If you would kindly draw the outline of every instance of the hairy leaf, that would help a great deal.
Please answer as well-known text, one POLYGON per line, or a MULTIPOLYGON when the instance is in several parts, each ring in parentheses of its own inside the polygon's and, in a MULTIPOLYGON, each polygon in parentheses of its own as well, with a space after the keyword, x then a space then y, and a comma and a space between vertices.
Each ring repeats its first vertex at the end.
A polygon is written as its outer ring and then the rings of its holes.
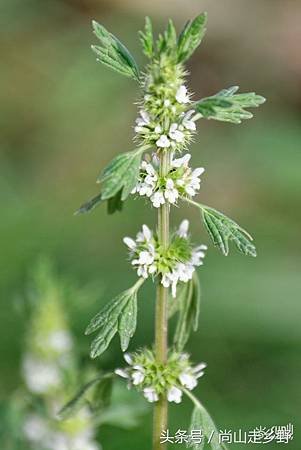
POLYGON ((198 277, 195 273, 192 279, 188 283, 184 283, 185 287, 181 290, 180 295, 179 310, 179 314, 177 326, 174 338, 174 344, 178 351, 182 351, 186 344, 189 338, 192 331, 197 331, 199 319, 200 304, 201 294, 199 281, 198 277))
POLYGON ((121 211, 123 207, 123 201, 121 200, 122 190, 120 190, 115 196, 110 198, 107 203, 107 208, 108 214, 113 214, 117 211, 121 211))
POLYGON ((76 413, 82 407, 87 403, 86 397, 89 391, 97 385, 97 384, 101 382, 103 375, 102 375, 90 381, 80 388, 80 389, 73 398, 62 407, 58 414, 58 419, 66 419, 70 417, 76 413))
POLYGON ((195 406, 192 414, 190 428, 190 432, 194 430, 202 430, 204 438, 201 443, 191 443, 190 446, 194 450, 203 450, 205 443, 209 444, 212 450, 227 450, 225 445, 219 443, 218 432, 213 420, 203 405, 198 402, 198 406, 195 406))
POLYGON ((139 149, 134 151, 121 154, 114 158, 102 172, 97 181, 102 184, 102 199, 104 200, 112 198, 122 190, 120 200, 124 202, 128 196, 136 185, 139 174, 140 163, 141 159, 141 149, 139 149))
POLYGON ((95 34, 100 41, 102 45, 98 46, 93 45, 92 50, 97 54, 99 62, 122 74, 139 81, 140 76, 138 67, 133 57, 127 48, 113 35, 109 32, 101 25, 95 21, 92 21, 93 30, 95 34))
POLYGON ((113 377, 111 376, 104 376, 96 386, 93 393, 93 397, 91 402, 90 403, 91 407, 92 407, 94 412, 107 408, 110 405, 111 401, 112 392, 113 384, 113 377))
POLYGON ((178 61, 180 63, 182 63, 189 59, 190 57, 200 44, 205 34, 206 30, 207 15, 206 13, 202 13, 193 20, 187 22, 178 39, 177 51, 178 61))
POLYGON ((137 322, 137 292, 135 292, 132 297, 130 301, 129 301, 124 309, 122 314, 119 320, 118 330, 120 337, 121 348, 123 352, 127 350, 130 340, 133 336, 136 330, 137 322))
POLYGON ((84 214, 90 212, 95 208, 100 205, 103 199, 102 198, 102 194, 100 193, 88 201, 81 205, 79 209, 75 212, 76 216, 78 214, 84 214))
POLYGON ((123 292, 102 308, 102 310, 92 319, 85 332, 88 335, 98 330, 98 334, 91 344, 91 357, 95 358, 104 352, 117 332, 119 332, 123 351, 127 349, 129 342, 135 331, 136 327, 137 305, 137 292, 144 280, 140 278, 137 283, 131 288, 123 292))
POLYGON ((226 256, 229 252, 229 240, 233 241, 239 251, 246 255, 256 256, 256 249, 253 243, 252 244, 253 239, 249 234, 249 233, 242 228, 235 222, 220 212, 212 208, 201 205, 203 221, 209 235, 214 243, 221 251, 226 256))
POLYGON ((139 32, 140 37, 140 41, 141 41, 144 54, 148 57, 151 58, 153 57, 154 47, 154 41, 153 36, 152 23, 149 17, 146 17, 145 21, 145 25, 144 32, 142 31, 139 32))
POLYGON ((243 94, 236 94, 239 88, 238 86, 234 86, 223 90, 213 96, 205 98, 195 104, 195 109, 201 114, 203 118, 234 123, 235 124, 240 124, 243 119, 252 119, 253 114, 245 109, 246 108, 258 107, 265 102, 265 98, 252 92, 243 94))

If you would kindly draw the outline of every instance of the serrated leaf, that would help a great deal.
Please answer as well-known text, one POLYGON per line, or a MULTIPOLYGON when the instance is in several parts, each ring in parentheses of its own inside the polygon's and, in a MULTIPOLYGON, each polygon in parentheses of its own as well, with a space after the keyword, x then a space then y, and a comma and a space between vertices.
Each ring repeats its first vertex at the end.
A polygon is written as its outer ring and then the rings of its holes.
POLYGON ((121 190, 121 201, 125 201, 128 196, 136 185, 139 174, 141 158, 141 149, 139 149, 134 151, 121 154, 114 158, 104 170, 100 176, 99 176, 97 181, 102 184, 102 199, 104 200, 112 198, 121 190))
POLYGON ((71 400, 66 403, 61 409, 58 414, 58 418, 61 420, 67 419, 78 412, 85 405, 89 404, 94 410, 104 408, 109 404, 111 395, 113 378, 113 374, 101 374, 101 375, 83 385, 80 389, 71 400), (93 397, 91 403, 91 397, 90 392, 93 391, 93 397))
POLYGON ((144 280, 145 279, 139 279, 133 287, 123 292, 102 308, 102 310, 92 319, 85 332, 88 335, 98 330, 98 335, 92 342, 90 356, 95 358, 104 352, 108 347, 118 330, 121 340, 121 345, 123 349, 128 346, 130 339, 133 335, 136 329, 137 301, 137 293, 144 280))
POLYGON ((256 258, 256 249, 254 244, 252 243, 253 239, 248 232, 241 227, 234 221, 215 209, 202 205, 198 206, 202 209, 202 218, 207 231, 213 242, 225 256, 229 254, 229 241, 233 241, 239 251, 246 255, 250 255, 256 258))
POLYGON ((177 58, 179 63, 182 63, 189 59, 190 57, 200 44, 205 34, 206 30, 207 15, 206 13, 202 13, 193 20, 187 22, 178 39, 177 50, 177 58))
POLYGON ((253 118, 253 114, 245 109, 246 108, 258 107, 265 102, 265 98, 259 95, 257 95, 253 92, 241 94, 236 94, 239 88, 238 86, 234 86, 227 89, 222 90, 213 96, 205 98, 195 104, 195 109, 201 114, 203 118, 228 122, 236 124, 240 124, 242 120, 253 118))
POLYGON ((120 337, 121 348, 124 353, 127 350, 130 340, 133 336, 136 330, 137 322, 137 293, 134 293, 132 297, 129 301, 124 309, 120 318, 118 326, 118 330, 120 337))
POLYGON ((100 205, 103 199, 102 200, 102 195, 101 193, 86 202, 80 206, 80 207, 75 213, 75 215, 88 213, 92 211, 95 208, 100 205))
POLYGON ((138 67, 133 57, 129 51, 114 35, 109 32, 100 24, 95 21, 92 21, 93 31, 103 46, 92 46, 92 50, 98 55, 98 61, 104 64, 114 70, 122 74, 139 81, 140 77, 138 67))
POLYGON ((58 414, 58 418, 61 419, 66 419, 73 415, 83 406, 87 403, 86 396, 88 392, 89 391, 98 384, 101 380, 103 376, 100 376, 90 381, 80 388, 80 389, 73 398, 62 407, 58 414))
POLYGON ((149 17, 146 17, 145 21, 145 25, 144 32, 142 31, 139 32, 140 39, 142 46, 144 54, 148 57, 151 58, 153 57, 154 47, 154 41, 153 36, 152 23, 149 17))
POLYGON ((200 295, 200 286, 198 278, 196 274, 194 274, 192 279, 189 282, 185 283, 184 282, 185 286, 180 293, 181 296, 179 306, 179 315, 176 330, 174 337, 174 344, 177 350, 181 352, 185 346, 189 338, 192 331, 197 331, 199 319, 200 303, 201 296, 200 295))

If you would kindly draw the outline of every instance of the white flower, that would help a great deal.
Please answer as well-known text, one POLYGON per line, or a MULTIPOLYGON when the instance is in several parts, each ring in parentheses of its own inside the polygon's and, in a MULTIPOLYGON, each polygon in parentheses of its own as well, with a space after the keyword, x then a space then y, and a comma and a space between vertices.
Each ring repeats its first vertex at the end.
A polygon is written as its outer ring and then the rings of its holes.
POLYGON ((129 353, 125 353, 124 356, 124 358, 127 363, 127 364, 131 365, 133 364, 133 360, 130 354, 129 353))
POLYGON ((189 225, 189 221, 186 219, 182 221, 177 232, 178 235, 183 238, 187 238, 188 234, 189 225))
POLYGON ((197 381, 196 377, 191 374, 187 372, 184 372, 179 375, 179 379, 182 385, 188 389, 190 390, 194 389, 197 385, 197 381))
POLYGON ((170 128, 169 133, 170 138, 174 140, 179 143, 183 142, 183 141, 185 138, 185 136, 183 132, 178 129, 178 125, 177 123, 173 123, 170 128))
POLYGON ((142 110, 140 112, 140 116, 142 117, 137 118, 136 121, 137 125, 141 127, 146 126, 150 124, 150 119, 149 115, 146 111, 142 110))
POLYGON ((154 130, 156 134, 160 134, 162 131, 162 127, 159 125, 157 125, 154 130))
POLYGON ((172 179, 168 178, 166 182, 166 188, 164 194, 165 198, 171 203, 174 204, 178 198, 179 197, 179 193, 177 189, 174 187, 174 183, 172 179))
POLYGON ((188 195, 192 196, 196 195, 197 191, 200 189, 200 185, 201 181, 199 177, 206 170, 203 168, 196 168, 191 174, 191 175, 188 182, 185 187, 185 191, 188 195))
POLYGON ((197 168, 193 170, 192 174, 192 178, 197 178, 204 173, 205 169, 202 167, 198 168, 197 168))
POLYGON ((173 158, 171 165, 176 168, 183 167, 188 167, 188 164, 191 158, 191 155, 189 154, 187 154, 180 158, 174 159, 173 158))
POLYGON ((148 242, 150 241, 152 237, 152 233, 150 229, 144 224, 142 227, 142 232, 140 232, 137 234, 136 241, 139 242, 148 242))
POLYGON ((197 379, 203 376, 204 374, 204 370, 207 366, 207 364, 203 362, 193 368, 192 371, 197 379))
POLYGON ((150 200, 151 198, 152 203, 155 208, 159 208, 161 205, 165 203, 165 201, 163 193, 161 191, 157 191, 151 196, 150 200))
POLYGON ((182 121, 183 126, 188 130, 193 131, 197 130, 196 129, 196 125, 194 121, 192 120, 191 119, 192 114, 193 115, 195 111, 193 110, 191 110, 186 113, 185 114, 182 121))
POLYGON ((207 250, 207 246, 206 245, 202 245, 197 247, 192 251, 191 261, 190 261, 192 265, 197 266, 199 266, 203 264, 203 260, 205 256, 205 251, 207 250))
POLYGON ((139 253, 139 257, 138 264, 143 265, 150 265, 152 264, 154 260, 154 256, 151 252, 147 251, 142 251, 139 253))
POLYGON ((46 421, 37 415, 33 414, 30 414, 25 420, 23 427, 23 431, 25 436, 29 441, 36 442, 42 442, 46 439, 47 435, 49 432, 49 430, 47 426, 46 421))
POLYGON ((142 383, 144 380, 145 376, 143 367, 138 367, 137 369, 133 371, 131 375, 133 382, 134 385, 138 385, 142 383))
POLYGON ((114 370, 115 374, 123 378, 128 379, 129 377, 128 373, 124 370, 119 368, 114 370))
POLYGON ((176 99, 178 103, 183 104, 189 103, 190 101, 186 86, 182 85, 181 85, 177 91, 176 95, 176 99))
POLYGON ((170 388, 167 393, 167 398, 169 402, 173 402, 177 403, 177 404, 181 402, 182 398, 182 391, 178 388, 174 386, 170 388))
POLYGON ((61 382, 61 377, 58 368, 54 365, 47 363, 42 362, 30 356, 26 356, 23 364, 24 378, 27 385, 30 390, 35 393, 40 394, 44 393, 52 389, 57 387, 61 382))
POLYGON ((158 401, 159 399, 158 395, 154 388, 150 387, 146 388, 144 388, 143 391, 144 396, 148 401, 152 403, 158 401))
POLYGON ((52 332, 48 337, 48 343, 49 347, 55 351, 60 352, 66 352, 71 350, 73 343, 72 338, 69 332, 65 330, 59 330, 52 332))
POLYGON ((128 237, 125 237, 124 236, 123 241, 127 247, 131 250, 135 250, 136 248, 136 244, 134 240, 132 238, 128 237))
POLYGON ((166 148, 170 147, 171 144, 170 141, 166 135, 161 135, 161 137, 156 141, 156 145, 161 148, 166 148))

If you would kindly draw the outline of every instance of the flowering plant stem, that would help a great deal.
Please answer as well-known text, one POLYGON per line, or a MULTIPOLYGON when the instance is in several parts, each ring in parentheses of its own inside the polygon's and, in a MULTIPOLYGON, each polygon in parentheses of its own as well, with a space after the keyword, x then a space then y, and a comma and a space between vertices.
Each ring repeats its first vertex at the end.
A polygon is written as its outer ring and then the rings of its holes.
MULTIPOLYGON (((155 354, 158 363, 166 364, 168 348, 168 288, 166 288, 161 284, 161 280, 158 281, 157 292, 155 316, 155 354)), ((163 450, 167 446, 160 444, 160 438, 162 431, 167 428, 168 414, 168 404, 166 396, 162 396, 160 400, 155 404, 154 409, 153 440, 153 450, 163 450)), ((168 203, 164 203, 159 209, 158 214, 158 234, 159 242, 165 250, 169 246, 169 217, 170 211, 168 203)), ((161 176, 166 176, 170 169, 170 162, 171 156, 169 150, 161 151, 160 158, 160 166, 159 168, 161 176)))

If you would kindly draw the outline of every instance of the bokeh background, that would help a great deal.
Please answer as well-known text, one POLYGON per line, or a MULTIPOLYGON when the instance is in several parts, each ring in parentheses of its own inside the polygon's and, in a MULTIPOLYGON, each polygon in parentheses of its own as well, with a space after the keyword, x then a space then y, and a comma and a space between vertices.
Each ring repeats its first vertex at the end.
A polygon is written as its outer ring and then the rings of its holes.
MULTIPOLYGON (((85 200, 97 193, 96 177, 105 164, 119 152, 131 150, 138 92, 135 83, 97 64, 89 46, 94 40, 90 24, 93 17, 118 35, 132 51, 140 65, 144 63, 136 33, 143 25, 145 15, 151 15, 158 31, 171 16, 179 28, 190 18, 204 10, 209 12, 209 25, 205 40, 189 63, 189 83, 197 97, 210 95, 225 87, 240 84, 242 91, 254 90, 268 99, 267 104, 255 111, 255 118, 239 126, 205 121, 200 124, 198 137, 192 148, 194 165, 203 165, 206 169, 201 194, 202 201, 224 212, 251 231, 256 239, 258 259, 242 257, 233 248, 229 257, 223 257, 211 246, 204 266, 200 272, 203 294, 200 329, 190 342, 190 350, 195 361, 204 360, 208 363, 208 370, 198 389, 198 394, 223 430, 295 423, 295 439, 284 448, 299 450, 298 421, 300 426, 301 325, 300 287, 301 103, 301 3, 296 0, 230 0, 226 2, 194 0, 143 1, 139 0, 2 0, 0 6, 0 45, 1 59, 0 82, 0 130, 1 265, 0 276, 1 304, 0 351, 1 399, 7 400, 21 383, 20 364, 27 316, 19 312, 18 304, 23 295, 30 270, 40 256, 51 256, 61 276, 72 281, 78 288, 96 282, 101 288, 93 300, 79 304, 70 298, 67 308, 83 360, 87 358, 89 339, 83 336, 83 330, 90 317, 111 297, 131 284, 136 277, 128 265, 122 239, 123 235, 134 235, 142 223, 155 224, 155 212, 139 200, 129 200, 123 213, 108 216, 103 205, 88 216, 75 217, 72 212, 85 200)), ((101 439, 104 449, 148 449, 151 429, 149 414, 135 432, 103 427, 101 439)), ((140 299, 139 324, 132 348, 148 344, 152 340, 154 295, 151 284, 146 286, 140 299)), ((191 219, 196 243, 209 241, 200 224, 197 211, 184 207, 173 214, 175 224, 184 216, 191 219)), ((185 403, 184 409, 171 407, 171 430, 188 427, 190 405, 185 403)), ((113 368, 121 364, 121 353, 115 340, 112 349, 95 362, 102 368, 113 368)), ((242 449, 246 446, 237 444, 233 448, 242 449)))

